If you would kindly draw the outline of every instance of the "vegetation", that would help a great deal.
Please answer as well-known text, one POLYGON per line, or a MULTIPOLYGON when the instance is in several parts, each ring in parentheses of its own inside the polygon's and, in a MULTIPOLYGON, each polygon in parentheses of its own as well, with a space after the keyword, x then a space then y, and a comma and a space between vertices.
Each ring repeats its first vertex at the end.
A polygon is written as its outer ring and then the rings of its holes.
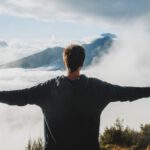
POLYGON ((26 150, 44 150, 44 143, 42 139, 40 137, 38 140, 32 141, 31 138, 28 142, 28 146, 27 144, 26 150))
POLYGON ((102 149, 105 150, 150 150, 150 124, 142 125, 141 124, 140 131, 136 131, 128 127, 124 128, 123 123, 123 121, 119 119, 117 119, 113 126, 109 128, 106 128, 103 134, 103 135, 100 136, 100 144, 102 149))
MULTIPOLYGON (((123 120, 117 119, 112 127, 108 128, 107 126, 104 131, 104 132, 100 137, 100 145, 102 150, 150 150, 150 124, 142 125, 141 124, 140 131, 136 131, 128 127, 124 127, 123 124, 123 120)), ((38 140, 34 141, 29 140, 26 150, 44 150, 44 143, 42 139, 40 137, 38 140)))

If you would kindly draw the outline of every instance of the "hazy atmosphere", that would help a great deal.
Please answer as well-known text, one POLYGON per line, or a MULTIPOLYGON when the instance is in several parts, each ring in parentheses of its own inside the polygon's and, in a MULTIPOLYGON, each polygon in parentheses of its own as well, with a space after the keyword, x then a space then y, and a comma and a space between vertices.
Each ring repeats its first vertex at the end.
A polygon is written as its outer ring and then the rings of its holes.
MULTIPOLYGON (((60 47, 64 47, 71 43, 75 43, 83 45, 88 48, 89 45, 95 45, 94 41, 98 39, 101 43, 94 49, 99 55, 95 53, 91 55, 87 55, 87 57, 91 57, 91 61, 82 72, 88 76, 96 77, 107 82, 124 86, 150 86, 150 46, 149 42, 150 36, 150 19, 150 1, 146 0, 111 0, 113 1, 105 0, 75 0, 77 1, 69 0, 37 0, 2 0, 0 2, 0 90, 6 90, 21 89, 33 86, 57 76, 67 73, 65 71, 57 66, 59 63, 52 65, 38 65, 40 66, 35 68, 13 67, 2 68, 1 65, 20 59, 45 50, 49 48, 60 47), (54 67, 58 69, 51 69, 54 67)), ((41 109, 37 106, 28 105, 22 107, 14 106, 10 106, 6 104, 0 103, 0 149, 7 150, 23 150, 26 145, 29 138, 43 137, 43 118, 41 109)), ((117 118, 124 119, 124 125, 139 131, 140 124, 150 124, 150 97, 132 102, 118 102, 110 103, 104 110, 101 117, 101 127, 100 131, 102 132, 106 126, 111 126, 117 118)), ((30 59, 33 65, 32 56, 30 59)), ((44 55, 40 55, 44 59, 44 55)))

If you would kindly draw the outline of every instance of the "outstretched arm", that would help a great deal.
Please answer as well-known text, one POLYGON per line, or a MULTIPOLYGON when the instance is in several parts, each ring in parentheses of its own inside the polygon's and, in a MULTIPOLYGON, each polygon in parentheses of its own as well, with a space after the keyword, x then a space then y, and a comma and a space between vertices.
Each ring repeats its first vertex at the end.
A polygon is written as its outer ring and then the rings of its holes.
POLYGON ((136 100, 142 98, 149 97, 150 95, 150 87, 130 87, 114 85, 97 79, 93 79, 96 91, 98 92, 96 93, 101 93, 105 98, 106 100, 107 98, 108 102, 119 101, 131 101, 136 100))
POLYGON ((22 106, 28 104, 33 104, 42 105, 43 102, 44 104, 44 100, 48 98, 50 95, 50 81, 48 81, 46 82, 30 88, 28 88, 21 90, 5 91, 1 91, 0 94, 0 102, 9 104, 10 105, 17 105, 22 106))
POLYGON ((128 101, 126 100, 133 101, 141 98, 145 98, 150 96, 150 87, 127 87, 125 86, 123 87, 115 85, 108 85, 111 87, 108 87, 110 91, 109 92, 110 96, 109 94, 110 98, 109 96, 110 101, 128 101))

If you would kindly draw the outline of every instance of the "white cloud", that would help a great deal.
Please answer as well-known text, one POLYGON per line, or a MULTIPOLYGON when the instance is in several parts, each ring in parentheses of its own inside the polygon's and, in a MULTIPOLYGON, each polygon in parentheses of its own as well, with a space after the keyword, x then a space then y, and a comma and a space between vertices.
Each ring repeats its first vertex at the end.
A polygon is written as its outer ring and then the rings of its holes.
POLYGON ((75 1, 71 0, 37 0, 39 1, 33 0, 19 0, 21 1, 13 0, 6 0, 0 2, 0 14, 13 15, 27 17, 31 17, 39 19, 48 20, 67 20, 78 21, 76 20, 84 21, 93 20, 100 22, 111 20, 115 24, 117 20, 117 23, 122 22, 126 22, 126 18, 127 19, 131 21, 138 18, 142 18, 144 16, 148 17, 150 14, 150 2, 146 0, 140 1, 142 0, 111 0, 113 1, 105 0, 92 0, 94 1, 88 0, 79 0, 75 1))
MULTIPOLYGON (((100 61, 98 65, 94 65, 89 68, 90 69, 86 71, 89 76, 94 76, 111 83, 116 84, 127 86, 150 86, 150 61, 149 56, 150 58, 150 50, 149 52, 150 46, 149 41, 150 37, 150 33, 146 30, 145 26, 138 24, 138 27, 135 22, 135 25, 131 25, 123 30, 120 34, 117 35, 117 38, 109 54, 105 55, 100 61)), ((141 123, 146 124, 144 123, 149 123, 150 117, 149 118, 150 110, 149 112, 150 98, 146 99, 142 99, 131 103, 127 102, 123 103, 113 103, 109 104, 107 108, 103 111, 101 126, 101 130, 102 132, 105 126, 111 126, 115 120, 115 118, 119 117, 124 120, 124 124, 129 126, 135 129, 139 129, 141 123)))
MULTIPOLYGON (((32 105, 34 106, 29 105, 22 107, 14 106, 10 106, 1 103, 0 106, 0 149, 2 149, 9 150, 10 148, 14 150, 24 150, 27 145, 28 140, 31 138, 32 139, 36 139, 44 136, 43 119, 42 112, 40 108, 36 106, 32 105), (9 145, 8 143, 9 140, 9 145)), ((32 69, 34 70, 14 69, 1 69, 0 72, 0 91, 5 90, 9 90, 20 89, 24 88, 31 87, 45 81, 58 75, 63 73, 59 71, 55 71, 51 72, 46 70, 32 69)))
POLYGON ((24 150, 27 145, 29 138, 35 139, 39 137, 43 137, 43 117, 41 111, 38 107, 32 106, 20 107, 10 106, 2 104, 0 106, 0 133, 1 131, 0 140, 0 149, 2 149, 9 150, 10 148, 15 150, 20 149, 20 150, 24 150))
POLYGON ((146 31, 146 27, 142 25, 136 26, 136 24, 134 25, 130 25, 130 27, 125 28, 119 33, 118 34, 113 46, 111 49, 109 54, 104 56, 100 61, 98 65, 94 67, 92 66, 89 68, 94 71, 91 73, 97 75, 102 78, 105 78, 106 80, 116 82, 122 84, 130 84, 128 83, 135 85, 139 84, 145 85, 143 84, 149 85, 150 81, 148 76, 150 73, 149 69, 150 63, 149 59, 150 53, 149 51, 150 47, 149 43, 150 33, 146 31), (98 72, 99 69, 99 74, 98 72))

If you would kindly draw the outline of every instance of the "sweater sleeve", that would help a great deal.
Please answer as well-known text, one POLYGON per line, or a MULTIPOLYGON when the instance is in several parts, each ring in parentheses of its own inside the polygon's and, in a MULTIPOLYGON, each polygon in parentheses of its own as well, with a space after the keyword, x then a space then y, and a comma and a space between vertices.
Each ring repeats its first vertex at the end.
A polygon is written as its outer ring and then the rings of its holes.
POLYGON ((4 91, 0 91, 0 102, 9 104, 10 105, 17 105, 22 106, 27 104, 31 104, 42 105, 46 99, 50 97, 50 83, 48 80, 47 82, 40 84, 36 85, 38 86, 33 86, 33 87, 20 90, 4 91))
POLYGON ((141 98, 145 98, 150 96, 150 87, 136 87, 120 86, 111 84, 97 79, 93 79, 95 88, 96 94, 102 97, 108 101, 108 102, 121 101, 133 101, 141 98))

